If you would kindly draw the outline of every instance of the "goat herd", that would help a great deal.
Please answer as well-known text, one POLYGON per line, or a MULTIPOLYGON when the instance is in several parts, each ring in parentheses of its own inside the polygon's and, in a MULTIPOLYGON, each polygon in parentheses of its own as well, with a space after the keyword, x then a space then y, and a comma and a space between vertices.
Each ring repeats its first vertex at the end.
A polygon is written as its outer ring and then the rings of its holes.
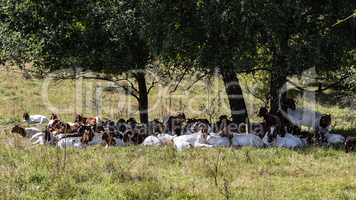
POLYGON ((162 122, 156 119, 146 124, 137 123, 135 119, 131 118, 127 120, 121 119, 116 122, 109 120, 102 120, 97 117, 89 117, 87 118, 77 114, 73 123, 61 121, 57 114, 52 114, 50 119, 42 115, 30 115, 27 113, 23 114, 24 121, 30 124, 39 124, 48 123, 44 131, 34 128, 24 128, 19 125, 14 126, 11 132, 20 134, 22 136, 30 139, 33 144, 48 144, 55 145, 61 148, 70 147, 76 147, 81 148, 91 145, 120 146, 133 144, 152 145, 172 145, 178 150, 195 147, 195 148, 202 147, 208 148, 215 147, 240 147, 244 146, 263 147, 273 146, 291 148, 299 148, 313 143, 321 145, 331 145, 340 144, 345 145, 346 152, 351 152, 356 145, 356 137, 349 137, 346 139, 342 135, 330 133, 331 125, 331 116, 301 108, 297 108, 293 99, 288 99, 282 105, 280 111, 275 114, 270 113, 267 108, 263 107, 259 110, 258 116, 263 118, 263 122, 259 123, 246 125, 242 123, 238 125, 229 120, 227 116, 220 116, 218 121, 212 125, 207 119, 186 119, 185 113, 179 113, 173 116, 169 116, 162 122), (314 132, 301 131, 302 126, 307 127, 314 132))

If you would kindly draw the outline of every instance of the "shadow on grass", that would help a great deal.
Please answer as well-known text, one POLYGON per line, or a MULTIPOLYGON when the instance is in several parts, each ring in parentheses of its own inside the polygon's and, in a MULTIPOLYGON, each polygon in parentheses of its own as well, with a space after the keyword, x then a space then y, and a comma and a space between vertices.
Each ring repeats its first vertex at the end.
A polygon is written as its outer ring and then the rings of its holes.
POLYGON ((342 129, 338 128, 340 129, 336 129, 331 132, 334 132, 338 134, 340 134, 346 137, 349 136, 356 136, 356 128, 346 129, 342 129))

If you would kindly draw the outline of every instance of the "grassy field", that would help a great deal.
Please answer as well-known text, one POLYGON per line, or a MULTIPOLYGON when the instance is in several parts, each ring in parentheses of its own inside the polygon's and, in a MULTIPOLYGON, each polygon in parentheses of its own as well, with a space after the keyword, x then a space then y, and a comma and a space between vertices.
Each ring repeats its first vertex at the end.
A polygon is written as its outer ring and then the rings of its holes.
MULTIPOLYGON (((106 149, 100 146, 83 149, 71 149, 61 150, 46 146, 32 146, 25 140, 11 134, 9 128, 20 121, 24 111, 49 115, 50 111, 43 102, 41 95, 43 80, 27 80, 18 72, 8 71, 1 69, 0 77, 0 199, 130 199, 134 200, 145 199, 267 199, 356 199, 356 153, 345 154, 343 149, 311 147, 298 150, 291 150, 275 148, 257 149, 250 148, 236 149, 195 149, 177 153, 172 147, 150 148, 139 146, 106 149)), ((220 83, 207 94, 207 88, 202 84, 197 84, 188 93, 181 88, 170 98, 158 93, 156 88, 150 96, 150 104, 157 106, 150 114, 152 118, 156 117, 160 118, 168 113, 181 110, 188 111, 187 99, 196 99, 191 106, 196 112, 187 112, 189 117, 205 117, 214 119, 219 115, 227 112, 226 97, 219 97, 223 90, 220 83)), ((49 101, 58 108, 60 116, 67 121, 72 121, 75 112, 81 112, 87 115, 95 115, 94 87, 105 83, 86 81, 81 87, 84 97, 78 106, 75 82, 67 80, 49 84, 49 101)), ((136 102, 122 94, 114 93, 107 90, 102 95, 102 116, 110 118, 138 117, 136 102), (126 105, 131 105, 132 109, 128 111, 125 106, 118 106, 122 102, 126 105)), ((326 104, 321 101, 317 105, 317 110, 332 114, 336 131, 342 133, 355 134, 356 120, 356 110, 335 104, 326 104)), ((245 96, 251 118, 256 121, 256 109, 263 103, 249 95, 245 96)))
POLYGON ((1 199, 130 199, 134 200, 181 199, 287 199, 331 199, 356 199, 356 153, 345 154, 342 150, 312 147, 301 150, 291 150, 274 148, 262 149, 245 148, 241 149, 195 149, 179 152, 170 147, 150 148, 139 146, 106 149, 100 146, 83 149, 74 149, 60 150, 50 147, 30 146, 20 138, 9 136, 4 133, 0 136, 3 142, 0 149, 0 185, 1 199))
MULTIPOLYGON (((63 120, 72 121, 75 113, 82 113, 85 115, 97 115, 98 104, 100 107, 100 116, 115 119, 133 117, 139 118, 137 101, 132 97, 125 95, 122 91, 110 90, 110 84, 103 81, 94 81, 84 80, 79 84, 71 80, 63 80, 55 82, 51 81, 48 87, 48 102, 56 108, 58 113, 63 120), (95 98, 99 87, 105 88, 98 100, 95 98), (82 95, 77 95, 79 87, 82 95)), ((183 81, 182 86, 175 93, 171 94, 167 93, 166 85, 159 85, 153 89, 149 96, 149 100, 150 108, 154 108, 149 113, 151 119, 157 118, 161 119, 171 113, 179 111, 183 111, 190 117, 208 118, 213 121, 217 119, 220 115, 229 113, 228 102, 224 90, 223 85, 217 76, 208 86, 202 80, 188 90, 186 86, 191 84, 193 78, 183 81)), ((43 91, 44 81, 33 79, 25 79, 21 73, 17 71, 4 69, 0 67, 0 126, 12 125, 21 121, 22 114, 26 111, 32 113, 50 115, 51 111, 46 105, 42 95, 43 91)), ((356 109, 338 105, 339 99, 334 98, 333 94, 329 94, 317 97, 316 109, 321 112, 332 114, 333 120, 333 126, 336 131, 343 133, 356 134, 356 109), (324 102, 325 99, 329 100, 324 102)), ((244 96, 249 115, 252 121, 261 121, 256 115, 258 110, 264 103, 252 95, 245 92, 244 96)), ((249 87, 250 89, 257 85, 259 80, 250 80, 250 82, 242 81, 244 91, 249 87)))
MULTIPOLYGON (((111 89, 110 83, 103 81, 84 80, 80 82, 76 82, 71 80, 62 80, 60 81, 51 81, 48 86, 48 102, 56 108, 58 113, 62 119, 72 121, 75 113, 82 113, 86 115, 96 115, 97 108, 100 107, 100 116, 112 119, 135 117, 139 117, 137 101, 131 96, 125 95, 124 92, 116 89, 111 89), (101 87, 103 91, 97 100, 96 96, 101 87)), ((181 111, 189 112, 189 117, 205 117, 209 118, 208 111, 210 111, 212 119, 216 118, 220 115, 228 112, 227 100, 223 92, 222 83, 216 84, 212 90, 210 95, 207 95, 207 86, 202 82, 198 82, 187 92, 183 87, 179 88, 174 94, 170 94, 166 88, 167 85, 159 85, 153 89, 149 96, 150 112, 150 119, 162 118, 170 113, 181 111), (222 96, 218 103, 212 101, 217 99, 217 95, 222 96), (214 114, 210 107, 214 103, 214 114)), ((44 80, 24 79, 22 72, 0 69, 0 102, 2 106, 0 108, 0 125, 12 124, 21 121, 22 114, 26 111, 30 113, 41 113, 46 115, 50 115, 51 111, 45 103, 43 94, 44 80)))

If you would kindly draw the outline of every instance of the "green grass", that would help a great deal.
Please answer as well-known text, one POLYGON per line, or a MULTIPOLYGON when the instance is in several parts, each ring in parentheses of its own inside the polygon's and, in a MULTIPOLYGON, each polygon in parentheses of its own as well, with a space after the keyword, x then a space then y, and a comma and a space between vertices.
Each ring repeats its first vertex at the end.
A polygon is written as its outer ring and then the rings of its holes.
POLYGON ((113 148, 107 149, 101 146, 92 147, 84 149, 72 149, 60 150, 52 147, 40 146, 29 146, 22 138, 1 134, 3 143, 0 149, 0 191, 2 195, 1 199, 135 199, 212 199, 307 199, 356 199, 356 153, 346 154, 341 150, 329 148, 318 148, 312 147, 301 150, 292 150, 275 148, 257 149, 252 148, 234 149, 194 149, 181 152, 176 152, 172 147, 151 148, 140 146, 113 148))
MULTIPOLYGON (((150 148, 139 146, 106 149, 100 146, 83 149, 70 149, 62 150, 46 146, 32 146, 25 140, 11 134, 9 128, 20 121, 24 111, 49 115, 50 111, 43 103, 41 95, 42 80, 24 80, 20 73, 1 70, 0 75, 0 142, 0 199, 123 199, 127 200, 152 199, 296 199, 356 199, 356 153, 345 154, 342 149, 311 147, 299 150, 292 150, 275 148, 257 149, 252 148, 234 149, 195 149, 177 153, 172 147, 150 148)), ((199 112, 192 113, 187 112, 188 117, 205 117, 214 119, 221 114, 228 113, 226 98, 222 95, 219 102, 207 103, 223 92, 222 84, 217 81, 208 96, 205 85, 199 84, 193 87, 191 92, 180 89, 175 93, 183 96, 161 96, 155 88, 150 96, 150 105, 153 106, 159 102, 156 108, 150 114, 151 119, 156 117, 160 118, 171 112, 182 110, 187 111, 189 107, 184 103, 193 98, 192 107, 199 112), (204 108, 207 104, 217 112, 209 116, 204 108), (194 99, 197 95, 201 98, 194 99)), ((51 84, 49 94, 50 102, 58 107, 61 118, 72 122, 74 113, 81 112, 87 115, 95 115, 95 106, 92 100, 95 92, 92 86, 104 84, 103 82, 85 81, 83 85, 83 109, 75 103, 75 82, 67 80, 51 84)), ((356 119, 356 110, 339 106, 335 100, 333 104, 317 104, 317 110, 332 114, 336 131, 355 135, 356 119)), ((116 118, 138 117, 137 104, 132 98, 127 103, 132 105, 133 111, 127 111, 124 107, 118 108, 117 104, 126 100, 125 95, 106 91, 103 96, 103 117, 116 118)), ((260 120, 256 117, 256 111, 263 103, 249 95, 245 96, 250 115, 254 121, 260 120)))

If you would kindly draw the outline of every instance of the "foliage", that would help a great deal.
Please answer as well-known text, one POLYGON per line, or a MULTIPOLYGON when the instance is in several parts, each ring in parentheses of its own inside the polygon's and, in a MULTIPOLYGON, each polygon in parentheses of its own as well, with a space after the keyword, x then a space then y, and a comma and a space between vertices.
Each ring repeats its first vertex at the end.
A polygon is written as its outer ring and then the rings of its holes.
POLYGON ((79 67, 96 71, 119 72, 134 68, 144 68, 149 59, 149 54, 144 41, 140 34, 142 25, 139 14, 139 8, 136 7, 137 1, 91 1, 81 0, 58 2, 60 1, 37 0, 39 1, 5 1, 5 14, 9 20, 8 26, 13 30, 20 33, 24 38, 28 39, 33 38, 41 41, 41 51, 36 53, 35 64, 51 69, 79 67))
MULTIPOLYGON (((277 103, 278 90, 285 82, 287 76, 300 75, 304 70, 314 67, 322 77, 340 77, 339 71, 349 75, 348 67, 353 66, 356 40, 354 15, 336 26, 331 26, 335 21, 351 14, 349 10, 354 10, 353 0, 335 2, 330 0, 321 2, 298 0, 275 1, 267 0, 238 1, 216 0, 185 0, 181 1, 141 0, 93 0, 54 1, 46 0, 1 0, 0 15, 0 40, 0 64, 10 61, 21 64, 32 62, 38 71, 50 71, 62 68, 81 68, 118 75, 130 69, 145 69, 152 60, 167 64, 179 68, 176 73, 185 73, 185 68, 195 69, 205 73, 211 73, 215 67, 221 68, 224 82, 239 81, 230 75, 236 72, 247 71, 252 72, 259 68, 270 72, 270 94, 273 105, 277 103)), ((143 111, 147 108, 145 101, 148 91, 142 73, 140 82, 134 72, 133 77, 139 83, 137 98, 143 111)), ((243 101, 235 101, 229 98, 231 110, 242 110, 245 106, 243 101)), ((233 91, 226 87, 229 96, 241 95, 238 87, 233 91)))
POLYGON ((230 69, 237 68, 250 67, 254 62, 253 57, 256 53, 256 33, 258 29, 256 22, 256 18, 258 9, 253 1, 244 2, 240 1, 191 1, 187 0, 178 2, 174 1, 161 1, 152 0, 143 2, 145 9, 145 20, 156 23, 147 23, 148 37, 151 38, 151 46, 157 54, 165 58, 170 58, 178 62, 190 62, 191 65, 206 68, 226 67, 230 69))
POLYGON ((6 4, 0 1, 0 56, 0 64, 4 65, 7 64, 16 64, 23 68, 24 64, 32 62, 34 60, 36 52, 38 52, 40 47, 40 41, 36 40, 36 38, 32 37, 25 38, 23 34, 17 31, 10 28, 11 23, 6 13, 8 12, 9 8, 6 7, 6 4))
POLYGON ((316 67, 318 71, 327 71, 334 70, 344 65, 350 55, 348 51, 353 48, 356 41, 355 32, 355 27, 352 21, 339 28, 331 28, 332 22, 339 17, 343 16, 348 13, 353 1, 345 1, 334 4, 329 1, 324 1, 321 3, 306 1, 296 1, 292 0, 277 2, 267 0, 263 2, 264 6, 260 13, 261 25, 263 25, 263 31, 261 34, 261 42, 269 51, 272 57, 271 63, 272 71, 276 71, 283 76, 288 75, 298 74, 311 67, 316 67))

